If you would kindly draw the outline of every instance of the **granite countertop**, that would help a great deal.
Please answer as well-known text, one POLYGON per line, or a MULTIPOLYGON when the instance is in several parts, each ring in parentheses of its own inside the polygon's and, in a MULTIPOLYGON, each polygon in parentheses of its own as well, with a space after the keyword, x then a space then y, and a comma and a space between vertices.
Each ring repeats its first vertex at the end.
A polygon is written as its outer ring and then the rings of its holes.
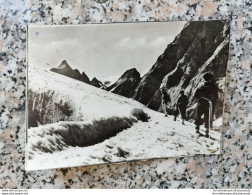
POLYGON ((252 23, 252 4, 250 0, 231 1, 225 0, 194 0, 188 1, 182 0, 158 1, 154 0, 138 1, 128 1, 116 0, 111 3, 105 0, 87 1, 81 0, 67 1, 26 0, 18 1, 5 0, 0 3, 0 21, 1 25, 0 34, 0 117, 0 188, 127 188, 251 188, 252 157, 251 153, 252 143, 251 139, 252 133, 252 54, 252 43, 251 39, 252 23), (231 19, 230 54, 228 64, 227 83, 224 113, 223 144, 223 155, 198 155, 193 157, 173 158, 132 162, 120 164, 104 165, 39 171, 25 172, 25 121, 26 57, 26 30, 27 24, 74 24, 120 22, 155 21, 180 20, 212 20, 215 19, 231 19))

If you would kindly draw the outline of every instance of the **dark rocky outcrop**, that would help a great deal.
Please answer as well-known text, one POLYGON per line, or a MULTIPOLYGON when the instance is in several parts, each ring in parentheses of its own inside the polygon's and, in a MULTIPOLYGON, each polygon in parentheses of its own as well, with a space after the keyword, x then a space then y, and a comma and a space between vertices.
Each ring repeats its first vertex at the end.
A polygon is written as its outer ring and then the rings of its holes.
POLYGON ((52 68, 51 71, 54 72, 58 73, 71 78, 84 82, 88 84, 90 84, 90 81, 88 77, 84 72, 81 74, 78 69, 72 69, 69 65, 66 60, 63 60, 58 68, 52 68))
MULTIPOLYGON (((202 83, 202 76, 205 72, 209 71, 213 72, 215 78, 220 90, 219 93, 220 99, 219 104, 223 104, 223 96, 224 84, 223 84, 226 73, 226 68, 228 56, 229 42, 229 25, 227 22, 219 21, 193 21, 186 24, 179 35, 177 35, 173 42, 167 46, 163 54, 159 56, 156 62, 150 70, 141 80, 135 91, 134 95, 132 97, 136 100, 146 105, 153 110, 162 110, 160 106, 161 102, 161 93, 160 91, 163 87, 170 97, 172 101, 167 105, 170 107, 171 113, 174 108, 181 90, 185 90, 185 94, 189 96, 189 105, 188 114, 194 119, 193 107, 195 107, 195 102, 193 97, 197 87, 202 83)), ((216 115, 220 115, 223 110, 216 110, 216 115)))
POLYGON ((175 39, 172 43, 168 45, 164 52, 158 58, 156 62, 150 70, 143 78, 140 82, 133 97, 136 100, 146 105, 150 100, 154 94, 159 88, 164 77, 165 76, 170 72, 175 69, 176 66, 178 61, 180 60, 191 45, 195 38, 195 34, 197 34, 197 32, 202 23, 199 22, 193 22, 195 23, 187 24, 179 35, 177 35, 175 39))
POLYGON ((85 73, 86 72, 82 72, 81 77, 81 81, 82 81, 89 84, 90 82, 90 81, 88 77, 85 73))
POLYGON ((95 77, 91 80, 90 84, 98 88, 103 88, 104 86, 101 81, 100 81, 95 77))
POLYGON ((120 95, 127 97, 132 97, 132 94, 133 96, 135 90, 141 79, 140 74, 134 67, 133 69, 127 70, 115 83, 108 87, 107 86, 107 90, 120 95))

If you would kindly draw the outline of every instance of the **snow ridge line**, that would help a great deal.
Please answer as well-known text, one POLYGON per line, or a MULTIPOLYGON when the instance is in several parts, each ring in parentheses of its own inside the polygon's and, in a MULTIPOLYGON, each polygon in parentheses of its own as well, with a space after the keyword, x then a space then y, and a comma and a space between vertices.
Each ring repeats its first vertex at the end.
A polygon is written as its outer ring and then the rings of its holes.
POLYGON ((114 136, 118 133, 132 126, 134 122, 138 121, 132 117, 111 117, 109 118, 101 118, 100 120, 96 120, 91 123, 76 124, 74 123, 64 123, 61 125, 63 129, 59 128, 53 132, 56 132, 54 133, 61 136, 66 144, 66 145, 76 147, 74 146, 83 147, 94 145, 100 143, 109 138, 114 136))
POLYGON ((111 137, 116 136, 116 134, 122 131, 127 129, 140 120, 143 121, 147 121, 147 119, 143 118, 143 114, 140 109, 137 109, 138 112, 134 111, 130 117, 116 117, 103 118, 89 122, 83 122, 63 121, 55 123, 32 128, 29 129, 29 135, 28 139, 30 139, 29 143, 31 148, 30 158, 32 158, 32 153, 35 152, 52 153, 56 151, 61 151, 71 146, 74 147, 86 147, 100 143, 111 137), (33 137, 34 138, 40 138, 33 141, 33 137))

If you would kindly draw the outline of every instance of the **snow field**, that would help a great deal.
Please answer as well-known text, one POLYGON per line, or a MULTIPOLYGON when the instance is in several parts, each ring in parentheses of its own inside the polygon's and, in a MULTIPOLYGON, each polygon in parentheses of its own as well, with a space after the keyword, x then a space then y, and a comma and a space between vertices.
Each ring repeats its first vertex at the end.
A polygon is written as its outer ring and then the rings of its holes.
POLYGON ((208 139, 204 137, 199 137, 196 133, 194 124, 187 122, 183 126, 180 119, 174 122, 172 116, 165 117, 164 114, 153 111, 138 102, 89 85, 56 73, 40 70, 31 69, 29 73, 29 88, 39 93, 51 90, 61 98, 71 101, 75 115, 81 115, 81 121, 63 121, 28 129, 28 142, 27 146, 28 154, 28 159, 26 166, 26 170, 32 170, 79 166, 95 164, 101 164, 113 162, 119 162, 152 158, 171 157, 200 154, 220 154, 220 132, 216 131, 210 131, 210 136, 217 140, 208 139), (132 114, 132 110, 137 109, 141 109, 150 116, 149 122, 144 122, 132 114), (100 137, 104 136, 107 138, 86 145, 76 144, 81 140, 92 140, 95 136, 100 137), (113 135, 106 137, 107 132, 119 128, 119 130, 114 131, 113 135), (109 127, 109 119, 116 119, 113 124, 109 127), (118 121, 123 121, 122 125, 118 125, 118 121), (120 128, 115 126, 122 126, 120 128))

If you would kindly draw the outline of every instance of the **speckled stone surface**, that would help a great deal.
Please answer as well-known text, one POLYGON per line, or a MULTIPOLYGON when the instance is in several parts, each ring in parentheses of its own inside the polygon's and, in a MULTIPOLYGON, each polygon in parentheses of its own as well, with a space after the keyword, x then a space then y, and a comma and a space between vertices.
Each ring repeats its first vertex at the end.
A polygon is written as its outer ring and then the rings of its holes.
POLYGON ((252 67, 252 43, 251 39, 252 23, 252 0, 247 0, 175 0, 164 1, 154 0, 142 0, 134 1, 116 0, 112 1, 96 0, 53 1, 49 0, 0 0, 0 134, 0 188, 251 188, 252 178, 252 67), (230 55, 228 65, 225 112, 223 135, 223 155, 212 155, 208 156, 200 155, 194 157, 174 158, 133 162, 121 164, 93 166, 64 169, 59 169, 40 171, 35 171, 27 173, 24 171, 25 153, 25 110, 26 66, 26 25, 31 23, 42 24, 73 24, 119 22, 182 20, 202 20, 205 19, 231 19, 230 55))

